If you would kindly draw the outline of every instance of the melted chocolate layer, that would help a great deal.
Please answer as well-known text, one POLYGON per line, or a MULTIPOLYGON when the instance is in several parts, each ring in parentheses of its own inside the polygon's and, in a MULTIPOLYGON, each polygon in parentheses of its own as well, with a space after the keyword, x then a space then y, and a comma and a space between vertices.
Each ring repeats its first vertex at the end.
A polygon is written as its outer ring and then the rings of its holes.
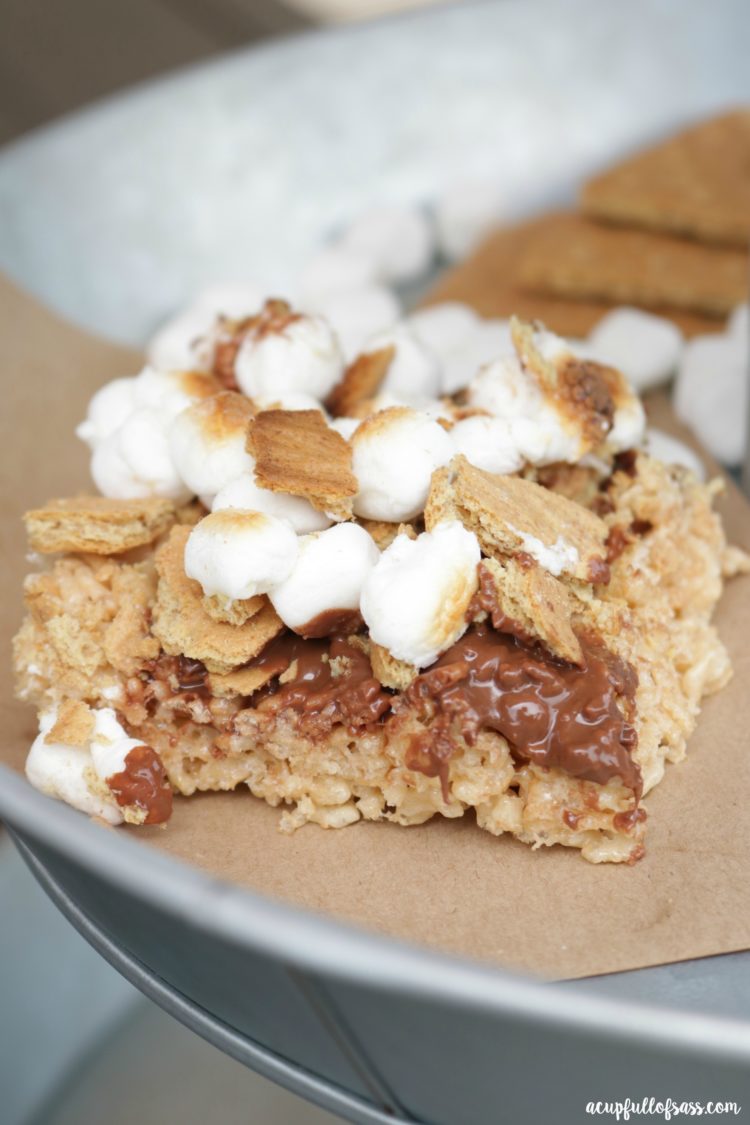
POLYGON ((637 679, 632 667, 609 652, 595 637, 580 636, 584 660, 581 668, 559 661, 509 635, 500 634, 487 625, 477 625, 442 655, 432 667, 416 678, 404 696, 424 721, 432 721, 428 731, 415 737, 407 758, 408 767, 441 778, 445 791, 448 763, 464 743, 472 745, 483 728, 497 731, 507 739, 515 760, 560 769, 571 776, 603 784, 616 776, 640 798, 641 772, 632 757, 638 735, 617 704, 620 698, 631 716, 637 679))
POLYGON ((363 625, 362 615, 358 609, 337 609, 333 608, 320 613, 303 625, 295 629, 296 633, 305 638, 319 638, 327 636, 338 635, 348 636, 359 631, 363 625))
POLYGON ((150 825, 162 823, 169 819, 172 811, 173 795, 160 757, 150 746, 140 745, 130 750, 125 759, 125 769, 107 779, 107 784, 120 806, 134 806, 147 812, 143 823, 150 825))
POLYGON ((358 729, 377 722, 390 708, 392 700, 373 675, 369 658, 343 636, 334 636, 330 641, 306 639, 286 634, 271 642, 252 665, 273 670, 273 676, 288 672, 292 674, 259 704, 260 709, 278 711, 289 708, 298 713, 301 728, 310 734, 326 734, 335 723, 342 723, 351 729, 358 729))

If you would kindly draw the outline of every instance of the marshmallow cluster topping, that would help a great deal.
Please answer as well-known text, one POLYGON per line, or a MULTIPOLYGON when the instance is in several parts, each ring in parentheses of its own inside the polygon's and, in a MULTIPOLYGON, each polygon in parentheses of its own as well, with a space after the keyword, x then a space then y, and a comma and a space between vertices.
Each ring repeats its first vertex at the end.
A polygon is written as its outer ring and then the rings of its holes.
POLYGON ((298 553, 298 539, 291 525, 285 520, 256 511, 227 508, 212 513, 197 523, 190 533, 185 550, 185 571, 188 576, 198 581, 207 596, 229 601, 238 601, 266 593, 291 573, 298 553))
POLYGON ((477 566, 480 560, 480 549, 475 535, 457 521, 447 521, 411 540, 406 534, 399 534, 381 556, 365 583, 361 599, 361 611, 373 641, 387 649, 397 658, 420 668, 432 664, 439 654, 460 638, 468 627, 467 610, 477 587, 477 566))
POLYGON ((264 312, 245 335, 235 358, 234 373, 240 389, 252 398, 273 400, 287 394, 302 393, 318 400, 324 400, 342 376, 344 361, 337 338, 327 321, 321 317, 288 312, 277 315, 264 312))
POLYGON ((248 425, 254 411, 249 400, 232 392, 221 392, 201 402, 194 404, 175 418, 169 430, 169 446, 175 469, 192 493, 211 499, 228 483, 244 473, 252 472, 254 461, 245 448, 248 425))
POLYGON ((366 419, 355 431, 351 439, 353 471, 358 480, 359 491, 354 501, 354 511, 358 516, 371 519, 398 522, 412 519, 422 511, 428 494, 433 471, 449 461, 454 451, 449 435, 438 422, 424 414, 405 407, 391 407, 366 419))

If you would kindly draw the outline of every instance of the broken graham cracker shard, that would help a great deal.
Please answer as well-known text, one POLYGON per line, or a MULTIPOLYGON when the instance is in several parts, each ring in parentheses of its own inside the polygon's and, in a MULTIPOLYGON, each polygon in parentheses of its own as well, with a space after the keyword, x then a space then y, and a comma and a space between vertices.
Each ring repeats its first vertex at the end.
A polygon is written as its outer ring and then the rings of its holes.
POLYGON ((176 517, 174 505, 168 500, 157 498, 120 500, 97 496, 80 496, 67 499, 52 500, 45 507, 29 511, 23 516, 31 548, 42 554, 63 552, 108 555, 118 554, 151 543, 170 527, 176 517))
POLYGON ((326 406, 334 416, 354 416, 360 404, 374 396, 386 375, 395 354, 395 347, 390 345, 376 351, 359 355, 348 366, 340 383, 334 388, 326 402, 326 406))
POLYGON ((585 583, 607 582, 609 578, 605 545, 608 529, 602 520, 589 510, 561 495, 519 477, 494 475, 472 466, 463 455, 458 455, 445 467, 434 472, 425 511, 425 524, 428 531, 444 520, 458 519, 469 530, 476 534, 484 554, 501 561, 510 556, 529 556, 553 575, 573 578, 585 583))
POLYGON ((687 310, 718 318, 725 316, 746 297, 748 260, 746 252, 730 248, 713 247, 660 233, 601 225, 574 214, 563 214, 530 239, 525 249, 520 271, 520 284, 528 290, 567 297, 608 300, 623 304, 687 310))
POLYGON ((671 231, 701 240, 746 248, 750 239, 750 110, 743 108, 697 124, 668 140, 628 158, 590 180, 583 189, 581 200, 584 212, 608 221, 671 231))
POLYGON ((259 610, 240 626, 216 620, 207 613, 203 603, 203 592, 200 584, 187 576, 184 567, 185 547, 191 528, 175 525, 168 539, 156 554, 156 567, 159 576, 152 630, 166 652, 171 655, 184 655, 202 662, 210 672, 225 674, 248 662, 259 653, 266 644, 283 629, 283 624, 266 597, 259 598, 259 610))
POLYGON ((67 699, 60 704, 55 722, 45 737, 45 741, 49 744, 59 743, 67 746, 79 748, 87 748, 94 732, 94 714, 87 704, 81 701, 67 699))
POLYGON ((340 519, 351 519, 353 499, 358 490, 357 481, 351 469, 352 449, 342 436, 328 426, 321 412, 316 410, 291 411, 271 410, 260 413, 251 421, 248 432, 247 448, 255 460, 255 480, 261 488, 304 497, 317 509, 340 519))
POLYGON ((523 563, 512 557, 500 562, 494 559, 484 559, 478 568, 479 588, 474 604, 489 615, 493 627, 499 631, 513 634, 524 643, 538 642, 551 654, 569 663, 580 665, 583 661, 581 646, 572 626, 573 598, 567 586, 537 564, 523 563))

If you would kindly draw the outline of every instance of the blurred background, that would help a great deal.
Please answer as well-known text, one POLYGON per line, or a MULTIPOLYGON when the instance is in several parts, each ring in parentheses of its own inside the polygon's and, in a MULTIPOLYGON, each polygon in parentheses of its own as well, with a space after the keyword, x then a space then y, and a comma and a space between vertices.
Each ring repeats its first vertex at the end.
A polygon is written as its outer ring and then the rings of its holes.
POLYGON ((128 0, 127 5, 98 0, 0 0, 0 145, 62 114, 130 85, 184 65, 191 64, 247 44, 317 26, 366 20, 408 9, 435 5, 439 0, 183 0, 128 0))

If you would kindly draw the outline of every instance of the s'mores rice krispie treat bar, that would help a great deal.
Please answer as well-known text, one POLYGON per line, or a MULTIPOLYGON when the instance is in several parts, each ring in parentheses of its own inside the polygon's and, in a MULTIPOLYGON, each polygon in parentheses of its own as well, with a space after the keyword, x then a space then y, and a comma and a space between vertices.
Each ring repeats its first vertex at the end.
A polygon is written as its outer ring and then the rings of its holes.
POLYGON ((25 516, 31 548, 48 562, 25 580, 27 616, 14 642, 18 694, 39 710, 40 731, 28 757, 27 777, 40 789, 110 823, 157 824, 169 819, 173 795, 243 787, 282 811, 281 828, 346 826, 362 818, 412 825, 473 810, 479 828, 531 844, 574 846, 591 862, 632 862, 644 854, 645 795, 684 754, 703 696, 721 688, 731 676, 730 662, 710 620, 725 577, 749 568, 746 556, 728 546, 711 502, 721 487, 643 453, 644 413, 639 399, 618 370, 582 359, 540 325, 511 321, 506 349, 458 389, 404 324, 377 338, 347 365, 330 325, 275 300, 242 319, 218 318, 211 332, 189 343, 192 371, 145 370, 102 387, 78 433, 92 447, 91 476, 101 495, 55 500, 25 516))

